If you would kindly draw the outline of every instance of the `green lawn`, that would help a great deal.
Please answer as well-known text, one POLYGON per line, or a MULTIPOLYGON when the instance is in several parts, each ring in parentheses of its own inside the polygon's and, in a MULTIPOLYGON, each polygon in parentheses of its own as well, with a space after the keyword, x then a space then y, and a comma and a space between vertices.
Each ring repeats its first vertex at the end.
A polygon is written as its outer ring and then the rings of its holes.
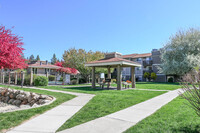
MULTIPOLYGON (((182 87, 177 83, 165 83, 151 82, 137 82, 136 84, 136 88, 139 89, 148 89, 163 90, 174 90, 182 87)), ((118 85, 116 84, 112 84, 112 86, 116 87, 118 85)))
POLYGON ((167 91, 156 91, 158 92, 153 91, 149 91, 133 90, 133 89, 121 91, 113 90, 103 90, 91 89, 91 87, 71 87, 63 88, 60 86, 50 86, 46 87, 42 87, 44 88, 60 90, 66 91, 79 92, 84 93, 95 94, 96 96, 77 113, 62 126, 59 130, 60 131, 89 121, 98 118, 109 114, 120 110, 136 104, 142 102, 159 95, 164 93, 167 91))
MULTIPOLYGON (((19 87, 11 87, 10 85, 10 88, 12 88, 26 91, 38 93, 42 94, 49 95, 53 96, 57 98, 52 104, 37 108, 30 109, 26 110, 12 112, 4 113, 0 113, 0 132, 1 132, 6 129, 8 129, 12 127, 16 126, 20 124, 24 121, 30 119, 30 118, 39 114, 41 114, 50 109, 55 107, 60 104, 71 99, 75 97, 75 96, 67 94, 60 93, 47 91, 39 90, 24 88, 23 89, 19 87)), ((5 87, 7 86, 1 85, 0 86, 1 87, 5 87)))
POLYGON ((197 116, 192 108, 185 104, 188 102, 186 100, 181 98, 182 97, 178 97, 163 107, 155 113, 149 117, 148 117, 140 122, 136 125, 126 131, 125 133, 200 133, 200 117, 197 116))

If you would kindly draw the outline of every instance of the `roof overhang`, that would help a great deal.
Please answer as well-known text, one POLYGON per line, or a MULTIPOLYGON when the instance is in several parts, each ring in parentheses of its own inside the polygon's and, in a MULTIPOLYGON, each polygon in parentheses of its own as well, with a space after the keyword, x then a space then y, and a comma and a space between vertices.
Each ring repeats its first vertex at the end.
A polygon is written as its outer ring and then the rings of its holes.
POLYGON ((42 66, 28 66, 28 68, 39 68, 46 69, 44 68, 51 69, 59 69, 61 67, 52 67, 44 66, 46 67, 42 66))
POLYGON ((89 63, 85 64, 85 66, 90 67, 104 67, 111 66, 116 67, 114 66, 120 65, 126 67, 133 67, 131 66, 136 67, 141 67, 141 65, 137 63, 132 62, 134 63, 123 61, 118 61, 116 62, 108 62, 102 63, 104 62, 100 63, 89 63))

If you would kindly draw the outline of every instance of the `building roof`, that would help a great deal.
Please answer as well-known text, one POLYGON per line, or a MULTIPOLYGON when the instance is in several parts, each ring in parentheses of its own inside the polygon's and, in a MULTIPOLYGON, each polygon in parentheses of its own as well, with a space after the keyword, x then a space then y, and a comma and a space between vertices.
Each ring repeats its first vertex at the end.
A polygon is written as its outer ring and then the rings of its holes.
POLYGON ((150 53, 146 53, 142 54, 135 54, 123 55, 122 58, 139 58, 152 56, 152 54, 150 53))
POLYGON ((61 68, 61 67, 54 65, 50 64, 46 64, 44 61, 40 61, 43 63, 41 65, 40 62, 36 62, 32 64, 28 64, 28 67, 31 68, 44 68, 57 69, 61 68))
POLYGON ((95 66, 99 67, 108 66, 114 66, 118 65, 129 66, 135 66, 137 67, 142 65, 140 64, 139 63, 128 60, 122 58, 116 57, 113 58, 107 58, 96 61, 89 62, 84 65, 87 66, 95 66))
POLYGON ((138 54, 135 53, 134 54, 122 55, 122 58, 129 58, 134 56, 138 54))

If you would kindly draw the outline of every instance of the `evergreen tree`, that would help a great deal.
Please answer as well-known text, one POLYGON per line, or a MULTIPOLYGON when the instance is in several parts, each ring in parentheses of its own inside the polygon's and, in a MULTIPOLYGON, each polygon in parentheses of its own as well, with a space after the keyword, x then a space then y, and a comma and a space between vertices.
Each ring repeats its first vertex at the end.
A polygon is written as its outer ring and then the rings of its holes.
POLYGON ((35 59, 33 53, 29 58, 30 61, 34 61, 35 59))
POLYGON ((36 60, 39 61, 40 61, 40 59, 39 55, 37 55, 36 60))
POLYGON ((56 55, 54 52, 52 59, 51 60, 51 64, 55 64, 57 60, 56 55))

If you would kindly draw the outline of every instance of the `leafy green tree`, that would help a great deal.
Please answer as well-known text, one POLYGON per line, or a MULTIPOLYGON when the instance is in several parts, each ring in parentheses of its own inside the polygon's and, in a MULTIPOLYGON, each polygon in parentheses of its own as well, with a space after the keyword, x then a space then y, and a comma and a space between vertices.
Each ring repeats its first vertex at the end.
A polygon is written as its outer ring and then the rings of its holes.
POLYGON ((149 72, 145 72, 144 74, 144 78, 149 79, 150 77, 150 73, 149 72))
POLYGON ((55 64, 58 60, 56 57, 56 54, 54 52, 52 59, 51 60, 51 64, 55 64))
POLYGON ((157 78, 157 77, 156 73, 152 72, 150 77, 152 77, 150 78, 154 80, 154 82, 157 78))
POLYGON ((171 37, 169 41, 161 50, 161 57, 162 63, 159 69, 160 69, 160 72, 166 74, 179 75, 183 75, 193 70, 195 67, 200 66, 200 31, 197 29, 195 29, 191 28, 191 29, 184 31, 178 31, 175 35, 171 37))
MULTIPOLYGON (((92 61, 94 61, 104 58, 104 53, 97 51, 96 52, 90 51, 88 52, 83 49, 78 49, 72 48, 64 52, 63 57, 64 62, 64 66, 74 68, 76 68, 80 73, 83 78, 88 79, 88 77, 91 73, 91 68, 89 67, 85 67, 85 63, 92 61)), ((104 72, 107 70, 103 69, 96 69, 96 73, 104 72)))
POLYGON ((39 55, 37 55, 36 60, 36 61, 40 61, 40 59, 39 55))
POLYGON ((35 58, 33 54, 29 57, 29 61, 35 61, 35 58))

